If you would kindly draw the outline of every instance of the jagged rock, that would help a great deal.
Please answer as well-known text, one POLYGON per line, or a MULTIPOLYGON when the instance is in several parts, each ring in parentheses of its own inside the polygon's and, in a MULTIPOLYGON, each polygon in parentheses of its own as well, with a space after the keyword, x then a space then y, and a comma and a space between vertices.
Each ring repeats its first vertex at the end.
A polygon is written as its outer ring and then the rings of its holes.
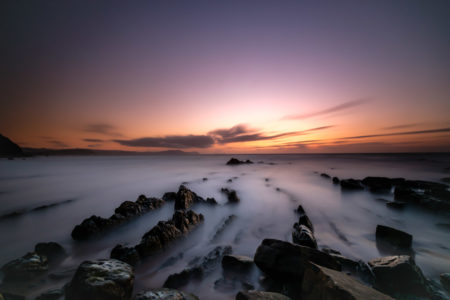
POLYGON ((183 185, 181 185, 176 195, 175 202, 175 210, 184 210, 190 208, 194 203, 194 202, 197 197, 193 192, 188 189, 183 185))
POLYGON ((226 228, 228 225, 232 223, 232 221, 236 219, 236 216, 234 215, 230 215, 223 220, 221 222, 218 226, 216 230, 216 231, 211 239, 211 243, 212 242, 216 241, 226 228))
POLYGON ((310 263, 309 263, 305 273, 302 285, 302 300, 326 300, 330 299, 341 300, 377 300, 379 299, 392 300, 394 299, 367 286, 363 285, 353 278, 344 273, 333 270, 310 263))
POLYGON ((145 213, 160 207, 164 204, 163 200, 156 198, 148 198, 141 194, 135 202, 129 201, 123 202, 119 207, 115 209, 115 214, 107 219, 94 215, 86 219, 80 224, 75 226, 71 234, 74 240, 85 240, 109 230, 145 213))
POLYGON ((375 275, 375 280, 374 287, 379 290, 395 298, 399 297, 412 296, 428 297, 429 293, 427 286, 427 281, 419 268, 411 257, 406 255, 402 255, 398 256, 391 256, 374 259, 368 262, 375 275))
POLYGON ((23 156, 24 154, 19 146, 13 142, 8 138, 0 134, 0 156, 6 156, 10 157, 23 156))
POLYGON ((47 257, 48 261, 51 263, 55 262, 67 256, 67 254, 64 248, 59 244, 55 242, 48 242, 44 243, 39 243, 35 245, 35 251, 38 255, 47 257))
POLYGON ((376 232, 376 237, 377 243, 381 242, 385 243, 389 243, 391 245, 395 247, 404 248, 411 248, 413 236, 405 232, 387 226, 381 225, 377 225, 376 232))
POLYGON ((331 176, 325 173, 321 173, 320 176, 324 178, 329 179, 331 178, 331 176))
POLYGON ((175 201, 176 199, 177 193, 173 192, 167 192, 163 195, 162 200, 167 201, 175 201))
POLYGON ((240 160, 235 158, 231 158, 226 164, 227 165, 233 165, 248 164, 252 164, 253 162, 249 160, 243 161, 240 160))
POLYGON ((230 190, 226 188, 222 188, 221 191, 223 193, 227 196, 228 202, 229 203, 236 203, 240 202, 240 200, 235 190, 230 190))
POLYGON ((229 254, 230 255, 224 255, 222 259, 222 265, 223 269, 238 270, 246 270, 251 268, 254 264, 253 259, 249 258, 251 257, 237 255, 233 255, 229 254))
POLYGON ((325 248, 321 250, 329 254, 334 258, 340 263, 342 268, 342 272, 347 272, 361 279, 368 284, 372 285, 374 281, 374 275, 370 267, 366 263, 361 260, 353 260, 349 258, 344 256, 338 251, 329 248, 325 248))
MULTIPOLYGON (((395 182, 395 179, 392 179, 384 177, 366 177, 361 181, 364 185, 368 186, 370 191, 376 193, 381 193, 390 192, 391 189, 393 185, 393 182, 395 182)), ((403 179, 396 179, 399 180, 405 180, 403 179)))
POLYGON ((112 259, 101 259, 103 260, 89 261, 85 261, 79 266, 72 280, 66 290, 66 299, 69 300, 89 299, 104 300, 128 300, 131 296, 134 280, 133 268, 129 265, 118 260, 112 259))
POLYGON ((340 179, 337 177, 333 177, 332 180, 334 184, 339 184, 340 183, 340 179))
POLYGON ((442 285, 446 290, 450 292, 450 273, 443 273, 441 274, 440 275, 440 280, 442 285))
POLYGON ((400 210, 404 209, 406 205, 406 202, 398 201, 390 201, 385 203, 387 207, 395 209, 400 210))
POLYGON ((4 281, 25 280, 32 279, 40 275, 44 272, 48 270, 48 262, 47 257, 38 254, 33 252, 27 254, 20 258, 11 261, 2 266, 1 270, 4 274, 4 281))
POLYGON ((303 225, 307 227, 312 231, 310 232, 314 232, 314 228, 312 223, 309 218, 305 213, 304 215, 300 216, 298 223, 299 225, 303 225))
POLYGON ((163 288, 159 288, 161 289, 154 289, 149 291, 145 291, 137 293, 133 298, 133 300, 198 300, 199 298, 194 295, 173 289, 163 288))
POLYGON ((303 209, 302 205, 299 205, 295 211, 296 213, 301 214, 301 215, 306 214, 304 208, 303 209))
POLYGON ((195 265, 186 269, 179 273, 171 274, 164 283, 164 287, 172 288, 176 288, 184 286, 189 283, 190 280, 195 279, 201 279, 205 275, 209 274, 217 265, 222 259, 224 255, 227 255, 231 253, 232 249, 230 246, 217 246, 205 256, 200 259, 195 265))
POLYGON ((218 204, 216 200, 214 199, 216 198, 207 198, 206 201, 206 203, 212 205, 216 205, 218 204))
POLYGON ((343 179, 345 180, 341 180, 340 183, 342 189, 351 190, 363 190, 364 188, 360 180, 350 179, 343 179))
POLYGON ((276 276, 292 278, 301 278, 305 270, 308 261, 310 261, 329 268, 341 271, 341 266, 333 257, 326 253, 312 248, 296 245, 291 243, 273 239, 264 239, 260 246, 257 248, 254 259, 255 264, 264 272, 272 276, 276 276))
POLYGON ((310 247, 316 249, 317 249, 317 243, 315 238, 313 234, 309 228, 304 225, 301 225, 297 223, 295 223, 293 227, 292 236, 293 243, 303 246, 310 247))
POLYGON ((110 257, 111 258, 119 260, 127 263, 131 265, 131 266, 135 266, 139 263, 140 259, 140 258, 139 254, 135 248, 127 247, 125 247, 119 244, 114 247, 111 252, 110 257))
POLYGON ((254 290, 249 290, 251 291, 241 291, 237 294, 235 299, 238 300, 289 300, 292 299, 282 294, 271 292, 258 291, 254 290))
POLYGON ((47 291, 38 296, 35 300, 56 300, 63 299, 64 295, 64 290, 62 289, 53 289, 48 291, 47 291))
POLYGON ((419 181, 407 180, 395 187, 394 195, 396 200, 403 201, 411 203, 422 206, 432 210, 443 211, 450 211, 450 191, 447 185, 440 183, 424 181, 419 181))

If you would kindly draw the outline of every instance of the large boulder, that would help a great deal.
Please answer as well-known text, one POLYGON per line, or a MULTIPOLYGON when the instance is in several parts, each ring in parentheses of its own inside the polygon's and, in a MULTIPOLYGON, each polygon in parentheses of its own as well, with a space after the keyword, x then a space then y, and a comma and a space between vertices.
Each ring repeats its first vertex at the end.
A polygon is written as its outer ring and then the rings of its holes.
POLYGON ((333 270, 310 263, 306 269, 302 285, 302 300, 327 300, 331 299, 338 300, 392 300, 394 299, 373 289, 362 284, 352 277, 344 273, 333 270))
POLYGON ((235 190, 231 190, 227 188, 222 188, 221 191, 223 193, 227 196, 228 203, 232 204, 240 202, 240 200, 235 190))
POLYGON ((249 160, 243 161, 240 160, 235 158, 231 158, 226 164, 227 165, 233 165, 248 164, 252 164, 253 162, 249 160))
POLYGON ((175 210, 185 210, 190 208, 194 203, 197 197, 196 194, 188 189, 183 185, 181 185, 176 195, 175 202, 175 210))
POLYGON ((47 257, 48 261, 51 263, 56 262, 62 259, 67 256, 67 253, 63 247, 59 244, 55 242, 42 242, 44 243, 39 243, 35 245, 35 251, 38 255, 47 257))
POLYGON ((361 181, 364 185, 368 186, 370 191, 376 193, 389 193, 393 185, 392 182, 393 182, 390 178, 382 177, 366 177, 361 181))
POLYGON ((341 270, 341 266, 333 257, 326 253, 313 248, 296 245, 291 243, 273 239, 264 239, 260 246, 257 249, 254 258, 255 264, 264 272, 269 275, 277 277, 297 278, 301 278, 309 261, 339 271, 341 270))
POLYGON ((398 256, 391 256, 374 259, 368 262, 375 275, 374 287, 379 290, 396 298, 399 297, 428 297, 429 293, 427 286, 427 281, 420 269, 415 263, 411 256, 404 255, 398 256))
POLYGON ((159 288, 161 289, 155 289, 148 291, 143 291, 136 294, 133 298, 133 300, 199 300, 197 299, 199 298, 194 295, 173 289, 163 288, 159 288))
POLYGON ((340 181, 341 188, 347 190, 363 190, 364 188, 360 180, 350 179, 345 179, 340 181))
POLYGON ((289 300, 292 299, 282 294, 272 292, 258 291, 254 290, 251 290, 247 291, 241 291, 237 294, 235 299, 238 300, 289 300))
POLYGON ((119 244, 112 249, 110 256, 110 258, 117 259, 127 263, 131 265, 131 266, 135 266, 139 264, 140 258, 138 251, 133 247, 126 247, 119 244))
POLYGON ((229 255, 224 255, 222 259, 222 268, 226 270, 247 270, 251 268, 254 264, 253 260, 249 257, 245 256, 228 254, 229 255))
POLYGON ((307 227, 305 225, 301 225, 297 223, 295 223, 293 227, 292 236, 293 243, 294 243, 298 245, 309 247, 316 249, 317 249, 317 243, 315 238, 311 230, 307 227))
POLYGON ((11 261, 2 266, 1 270, 4 275, 4 281, 27 280, 35 278, 48 270, 48 261, 46 256, 42 256, 36 253, 32 252, 27 254, 20 258, 11 261))
POLYGON ((403 248, 410 248, 412 244, 413 237, 409 234, 400 230, 390 227, 382 225, 377 225, 376 230, 376 237, 377 243, 387 243, 394 247, 403 248))
POLYGON ((78 268, 72 280, 66 289, 66 300, 90 299, 103 300, 127 300, 131 297, 134 281, 134 277, 133 268, 129 265, 121 261, 113 259, 102 259, 100 260, 83 262, 78 268))

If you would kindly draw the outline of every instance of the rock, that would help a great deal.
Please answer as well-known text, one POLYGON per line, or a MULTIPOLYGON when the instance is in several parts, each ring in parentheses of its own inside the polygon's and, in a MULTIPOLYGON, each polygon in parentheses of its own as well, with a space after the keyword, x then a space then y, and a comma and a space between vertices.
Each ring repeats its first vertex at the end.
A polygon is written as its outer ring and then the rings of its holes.
POLYGON ((390 192, 391 189, 393 185, 392 186, 392 181, 390 178, 382 177, 366 177, 361 181, 364 185, 368 186, 370 191, 376 193, 386 193, 390 192))
POLYGON ((309 218, 305 213, 304 215, 300 216, 298 223, 299 225, 303 225, 307 227, 312 231, 310 232, 314 232, 314 228, 312 223, 309 218))
POLYGON ((26 300, 26 297, 22 295, 9 293, 0 293, 0 300, 2 299, 7 300, 26 300))
POLYGON ((53 242, 49 242, 45 243, 39 243, 35 245, 35 251, 38 255, 47 257, 48 261, 51 263, 56 262, 67 256, 67 254, 65 250, 60 244, 53 242))
POLYGON ((376 290, 362 284, 350 276, 349 276, 344 273, 333 270, 310 263, 306 269, 302 285, 302 300, 326 300, 330 299, 343 300, 368 300, 389 299, 393 300, 393 298, 383 294, 376 290))
POLYGON ((304 209, 303 209, 302 205, 299 205, 295 211, 296 213, 301 214, 301 215, 306 214, 304 209))
POLYGON ((387 207, 399 210, 403 210, 405 208, 406 204, 406 202, 398 201, 390 201, 385 203, 387 207))
POLYGON ((133 298, 133 300, 199 300, 197 299, 199 298, 194 295, 173 289, 163 288, 159 288, 161 289, 154 289, 149 291, 145 291, 137 293, 133 298))
POLYGON ((448 183, 450 183, 450 177, 443 177, 445 178, 441 178, 441 181, 448 183))
POLYGON ((186 269, 179 273, 171 274, 164 283, 164 287, 171 288, 176 288, 184 286, 188 284, 190 280, 195 279, 200 280, 204 276, 212 272, 217 265, 222 259, 224 255, 227 255, 231 253, 232 249, 230 246, 217 246, 205 256, 203 257, 194 265, 186 269))
POLYGON ((52 289, 54 290, 50 290, 43 293, 34 300, 54 300, 63 299, 64 295, 64 290, 62 289, 52 289))
POLYGON ((69 300, 89 299, 104 300, 122 300, 129 299, 131 296, 134 282, 134 277, 133 268, 129 265, 116 259, 102 259, 100 260, 83 262, 78 268, 72 280, 66 290, 66 299, 69 300))
POLYGON ((363 190, 364 188, 360 180, 350 179, 344 179, 346 180, 341 180, 340 183, 342 189, 351 190, 363 190))
POLYGON ((252 164, 253 162, 249 160, 243 161, 240 160, 235 158, 231 158, 226 164, 227 165, 233 165, 248 164, 252 164))
POLYGON ((212 205, 216 205, 218 204, 216 200, 214 199, 216 198, 207 198, 206 201, 206 203, 212 205))
POLYGON ((333 257, 328 254, 312 248, 296 245, 291 243, 273 239, 264 239, 260 246, 257 248, 254 259, 255 264, 264 272, 272 276, 276 276, 292 278, 301 278, 305 270, 308 261, 337 270, 341 270, 341 266, 333 257))
POLYGON ((221 222, 218 226, 215 233, 211 239, 211 243, 212 242, 216 241, 226 228, 228 226, 232 223, 232 221, 236 219, 236 216, 234 215, 229 215, 228 217, 221 221, 221 222))
POLYGON ((175 210, 185 210, 191 207, 194 203, 194 202, 197 197, 193 192, 188 189, 183 185, 181 185, 177 193, 175 200, 175 210))
POLYGON ((419 268, 411 257, 406 255, 402 255, 398 256, 391 256, 374 259, 368 262, 375 275, 375 280, 374 287, 379 290, 395 298, 399 297, 408 298, 404 296, 411 296, 428 297, 429 293, 427 286, 427 281, 419 268))
POLYGON ((228 203, 236 203, 240 202, 240 200, 235 190, 230 190, 226 188, 222 188, 221 191, 223 193, 227 195, 228 203))
POLYGON ((12 158, 12 157, 23 156, 24 156, 24 154, 22 150, 18 145, 13 142, 8 138, 0 134, 0 156, 12 158))
POLYGON ((321 173, 320 176, 324 178, 329 179, 331 178, 331 176, 325 173, 321 173))
POLYGON ((440 275, 440 280, 442 285, 446 290, 450 292, 450 273, 443 273, 441 274, 440 275))
POLYGON ((337 177, 333 177, 332 180, 334 184, 339 184, 340 183, 340 179, 337 177))
POLYGON ((419 181, 407 180, 402 183, 396 186, 394 193, 395 200, 403 201, 411 203, 425 207, 432 210, 441 211, 450 211, 450 191, 447 185, 440 183, 424 181, 419 181))
POLYGON ((36 253, 32 252, 27 254, 20 258, 11 261, 2 266, 1 270, 4 274, 4 281, 25 280, 29 280, 34 278, 40 275, 44 272, 48 270, 48 262, 47 258, 36 253))
POLYGON ((331 255, 334 259, 340 263, 342 268, 342 272, 346 272, 351 274, 361 279, 368 284, 372 285, 374 281, 374 275, 370 267, 366 263, 361 260, 353 260, 349 258, 344 256, 338 251, 328 248, 323 248, 322 251, 331 255))
POLYGON ((237 294, 235 299, 238 300, 289 300, 292 299, 288 297, 278 293, 270 292, 259 291, 253 290, 249 290, 251 291, 241 291, 237 294))
POLYGON ((295 223, 293 227, 292 236, 293 243, 303 246, 310 247, 312 248, 317 249, 317 243, 315 238, 312 232, 309 228, 304 225, 301 225, 297 223, 295 223))
POLYGON ((127 263, 131 265, 132 266, 137 266, 140 260, 139 254, 135 248, 127 247, 125 247, 119 244, 114 247, 111 252, 110 257, 110 258, 119 260, 127 263))
POLYGON ((229 254, 230 255, 224 255, 222 259, 222 265, 223 269, 232 270, 247 270, 251 268, 254 264, 253 259, 249 258, 251 257, 237 255, 233 255, 229 254))
POLYGON ((173 192, 167 192, 163 195, 162 199, 165 201, 175 201, 176 199, 176 197, 177 193, 173 192))
POLYGON ((413 236, 405 232, 386 226, 381 225, 377 225, 376 232, 376 237, 377 243, 381 242, 385 242, 395 247, 402 248, 411 248, 413 236))
POLYGON ((209 179, 205 177, 201 180, 206 181, 209 179))

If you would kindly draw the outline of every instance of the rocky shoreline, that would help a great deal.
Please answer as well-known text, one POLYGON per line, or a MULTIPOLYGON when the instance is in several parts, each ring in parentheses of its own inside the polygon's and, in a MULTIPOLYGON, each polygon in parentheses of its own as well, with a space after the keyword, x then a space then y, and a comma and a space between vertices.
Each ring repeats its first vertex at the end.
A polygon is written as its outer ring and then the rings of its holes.
MULTIPOLYGON (((188 267, 176 273, 170 274, 160 288, 134 292, 135 270, 180 239, 188 238, 190 233, 202 224, 207 217, 191 209, 197 204, 213 206, 215 210, 221 207, 214 198, 203 198, 182 184, 176 192, 166 192, 161 199, 142 195, 135 201, 124 201, 109 219, 93 215, 74 227, 71 236, 76 241, 87 241, 100 236, 168 203, 173 203, 174 209, 171 219, 160 221, 143 235, 139 243, 133 246, 118 244, 111 250, 109 258, 83 261, 70 276, 69 280, 59 289, 50 289, 34 299, 42 300, 57 299, 143 300, 148 299, 199 299, 194 295, 183 291, 184 287, 195 281, 201 281, 215 270, 222 269, 222 277, 214 282, 215 291, 240 289, 235 299, 346 299, 431 299, 442 300, 449 299, 450 285, 450 273, 441 274, 441 283, 437 285, 425 277, 420 269, 415 263, 413 255, 413 236, 406 232, 381 224, 374 228, 373 234, 377 245, 393 255, 376 258, 366 262, 353 260, 342 255, 339 251, 318 245, 315 235, 314 226, 301 204, 294 211, 299 220, 292 225, 291 242, 268 238, 262 239, 252 258, 235 253, 230 245, 217 245, 204 255, 189 263, 188 267), (260 290, 255 290, 255 284, 248 280, 253 272, 260 273, 258 286, 260 290)), ((418 205, 434 211, 450 211, 449 186, 440 183, 406 180, 402 178, 368 177, 361 180, 353 179, 341 179, 322 173, 321 177, 339 185, 343 191, 354 190, 367 190, 373 194, 394 193, 395 201, 404 205, 418 205)), ((61 245, 50 242, 37 244, 34 250, 4 265, 1 269, 3 275, 0 290, 0 300, 28 299, 11 289, 16 281, 38 281, 37 285, 43 285, 53 275, 52 271, 69 255, 61 245)), ((227 198, 227 204, 239 205, 241 200, 236 191, 228 188, 219 189, 227 198)), ((221 222, 211 240, 215 240, 237 217, 231 214, 221 222)), ((252 163, 247 161, 235 161, 231 159, 228 165, 252 163)))

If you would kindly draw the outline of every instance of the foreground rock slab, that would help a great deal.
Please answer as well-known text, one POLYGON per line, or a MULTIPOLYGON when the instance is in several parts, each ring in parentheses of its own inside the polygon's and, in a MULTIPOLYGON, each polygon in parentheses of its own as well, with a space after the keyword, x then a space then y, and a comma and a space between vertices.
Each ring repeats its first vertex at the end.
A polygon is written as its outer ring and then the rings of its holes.
POLYGON ((302 300, 326 300, 330 299, 341 300, 392 300, 394 299, 374 289, 360 283, 355 279, 344 273, 340 272, 310 263, 305 273, 302 285, 302 300))
POLYGON ((377 242, 385 242, 395 247, 404 248, 410 248, 412 244, 413 237, 409 234, 400 230, 390 227, 382 225, 377 225, 376 230, 376 236, 377 242))
POLYGON ((133 268, 129 265, 121 261, 113 259, 104 259, 93 261, 85 261, 79 266, 72 280, 66 290, 66 300, 92 299, 101 300, 127 300, 131 297, 134 281, 134 275, 133 268))
POLYGON ((163 288, 159 289, 155 289, 153 290, 140 292, 133 297, 133 300, 198 300, 199 298, 194 295, 173 289, 163 288))
POLYGON ((30 252, 22 257, 11 261, 4 265, 1 269, 4 275, 4 281, 25 280, 33 279, 40 275, 49 269, 48 262, 46 255, 45 257, 33 252, 30 252))
POLYGON ((249 291, 241 291, 237 294, 235 299, 238 300, 288 300, 292 299, 284 295, 277 293, 252 290, 251 290, 249 291))

